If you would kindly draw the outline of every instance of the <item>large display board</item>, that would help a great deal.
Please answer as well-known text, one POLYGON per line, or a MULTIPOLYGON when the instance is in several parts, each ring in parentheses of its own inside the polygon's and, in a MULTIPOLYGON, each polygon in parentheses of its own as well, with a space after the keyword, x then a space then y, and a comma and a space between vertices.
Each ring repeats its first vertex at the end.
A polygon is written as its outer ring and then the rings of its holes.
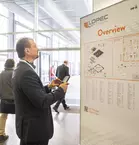
POLYGON ((139 120, 139 0, 126 0, 121 2, 97 12, 96 12, 81 19, 81 145, 139 145, 139 124, 138 126, 139 120))

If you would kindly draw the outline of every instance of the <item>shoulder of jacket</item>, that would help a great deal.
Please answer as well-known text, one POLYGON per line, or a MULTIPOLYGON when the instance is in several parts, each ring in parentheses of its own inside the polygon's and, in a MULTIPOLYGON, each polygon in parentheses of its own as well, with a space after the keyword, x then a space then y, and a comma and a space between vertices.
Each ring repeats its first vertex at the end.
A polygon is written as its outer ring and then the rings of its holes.
POLYGON ((64 65, 66 69, 67 67, 68 69, 68 66, 64 65))
POLYGON ((36 74, 37 75, 35 71, 32 69, 28 69, 24 70, 24 73, 22 74, 36 74))
POLYGON ((22 80, 23 82, 25 78, 33 78, 38 79, 38 75, 36 74, 37 73, 32 70, 28 70, 30 69, 23 71, 20 77, 22 83, 22 80))
POLYGON ((32 74, 36 72, 31 68, 31 67, 26 64, 22 63, 19 63, 17 67, 14 71, 15 74, 17 71, 18 75, 23 76, 27 74, 31 74, 30 73, 32 74))
POLYGON ((3 70, 0 74, 4 75, 5 74, 9 74, 9 71, 3 70))
POLYGON ((29 70, 34 71, 27 63, 20 62, 18 66, 22 69, 24 70, 22 71, 26 71, 29 70))

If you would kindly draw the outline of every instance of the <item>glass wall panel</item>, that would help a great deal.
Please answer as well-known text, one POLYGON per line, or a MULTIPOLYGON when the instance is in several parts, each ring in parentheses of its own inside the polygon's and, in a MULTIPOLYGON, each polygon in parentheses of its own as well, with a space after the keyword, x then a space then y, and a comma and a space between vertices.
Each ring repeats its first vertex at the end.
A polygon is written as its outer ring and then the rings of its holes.
MULTIPOLYGON (((71 78, 70 77, 69 84, 70 84, 68 88, 68 90, 66 94, 66 99, 68 104, 74 105, 78 105, 79 107, 80 103, 80 51, 68 51, 65 50, 61 51, 49 51, 51 52, 47 51, 46 53, 50 54, 50 68, 53 64, 55 69, 56 70, 59 65, 63 64, 64 59, 69 61, 68 67, 69 65, 69 70, 71 78)), ((44 63, 45 63, 43 67, 44 68, 46 69, 48 64, 47 64, 45 60, 44 63)), ((44 75, 42 76, 47 76, 45 75, 44 75)), ((47 72, 46 70, 45 72, 47 72)))
POLYGON ((47 40, 46 36, 45 36, 38 34, 37 41, 38 47, 41 48, 46 48, 47 46, 47 40))
POLYGON ((5 51, 4 53, 0 53, 0 73, 3 69, 4 71, 4 65, 7 58, 7 53, 5 51))
POLYGON ((49 83, 50 79, 49 73, 50 69, 50 55, 46 52, 40 52, 40 58, 39 56, 40 62, 40 66, 39 71, 41 80, 43 83, 45 85, 49 83))
MULTIPOLYGON (((0 5, 0 33, 7 33, 8 31, 8 21, 9 23, 8 18, 9 14, 7 9, 1 4, 0 5)), ((0 43, 1 41, 0 46, 0 50, 7 49, 7 35, 0 35, 0 43)))
MULTIPOLYGON (((19 34, 16 34, 16 43, 17 41, 18 40, 23 37, 26 37, 33 38, 33 33, 23 33, 19 34)), ((26 32, 30 31, 30 30, 20 25, 16 24, 16 32, 26 32)))

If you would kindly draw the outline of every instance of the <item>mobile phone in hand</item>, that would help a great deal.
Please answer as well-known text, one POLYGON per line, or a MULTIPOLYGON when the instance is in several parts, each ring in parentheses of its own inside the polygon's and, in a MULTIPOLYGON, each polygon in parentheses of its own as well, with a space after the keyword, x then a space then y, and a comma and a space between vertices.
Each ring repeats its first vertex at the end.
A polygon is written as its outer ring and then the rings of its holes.
POLYGON ((68 81, 70 78, 70 76, 65 76, 63 80, 61 81, 64 82, 68 82, 68 81))

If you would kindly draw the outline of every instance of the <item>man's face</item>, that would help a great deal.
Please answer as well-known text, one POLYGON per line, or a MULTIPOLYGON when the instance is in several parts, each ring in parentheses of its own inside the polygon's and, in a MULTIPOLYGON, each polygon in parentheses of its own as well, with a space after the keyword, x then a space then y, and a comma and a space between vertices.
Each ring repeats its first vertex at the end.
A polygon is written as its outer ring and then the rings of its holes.
POLYGON ((34 60, 38 58, 38 49, 35 42, 33 40, 29 40, 30 46, 30 48, 27 48, 26 55, 34 60))

